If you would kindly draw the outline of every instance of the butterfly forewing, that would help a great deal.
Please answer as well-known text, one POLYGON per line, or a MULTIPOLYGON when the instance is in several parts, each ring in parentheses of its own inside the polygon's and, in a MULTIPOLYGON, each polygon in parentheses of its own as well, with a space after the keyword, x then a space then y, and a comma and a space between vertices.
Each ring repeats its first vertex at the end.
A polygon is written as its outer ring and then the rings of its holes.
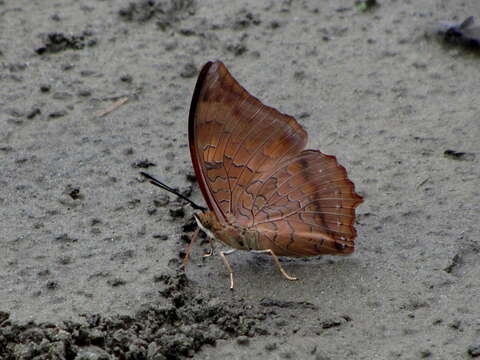
POLYGON ((304 148, 307 140, 307 134, 294 118, 280 113, 271 107, 265 106, 238 84, 221 62, 210 62, 203 67, 196 86, 190 111, 189 128, 189 140, 192 159, 200 186, 209 206, 217 215, 222 222, 226 222, 226 214, 237 216, 239 223, 246 224, 252 221, 251 209, 242 207, 241 197, 247 193, 251 200, 254 194, 249 194, 246 190, 254 178, 275 166, 276 162, 287 155, 296 153, 304 148))
POLYGON ((347 254, 353 251, 356 232, 354 228, 355 208, 362 200, 355 192, 353 183, 347 178, 346 170, 338 164, 335 158, 313 150, 303 150, 307 141, 307 133, 293 118, 263 104, 239 85, 221 62, 209 62, 203 68, 198 79, 190 111, 189 128, 189 137, 192 160, 201 189, 209 207, 216 215, 220 223, 256 230, 258 249, 271 249, 276 255, 295 256, 309 256, 321 254, 347 254))

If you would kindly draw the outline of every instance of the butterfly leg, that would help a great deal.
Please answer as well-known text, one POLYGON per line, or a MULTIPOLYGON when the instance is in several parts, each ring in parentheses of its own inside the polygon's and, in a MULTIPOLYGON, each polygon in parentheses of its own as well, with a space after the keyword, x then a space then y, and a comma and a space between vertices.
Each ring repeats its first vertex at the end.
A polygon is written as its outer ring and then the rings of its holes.
POLYGON ((224 251, 226 252, 222 251, 220 252, 220 256, 221 256, 228 271, 229 271, 230 277, 230 288, 232 291, 234 287, 233 276, 233 271, 225 255, 228 255, 237 250, 235 249, 230 249, 232 250, 224 251))
POLYGON ((297 278, 295 277, 289 276, 283 268, 278 258, 271 249, 268 249, 264 250, 255 250, 255 253, 267 253, 271 255, 277 266, 279 270, 286 279, 291 280, 297 280, 297 278))
POLYGON ((206 253, 202 256, 205 257, 209 257, 213 255, 214 253, 215 247, 214 249, 214 244, 211 238, 212 237, 208 237, 208 239, 210 247, 210 252, 208 253, 206 253))
POLYGON ((187 247, 185 256, 183 262, 184 268, 188 264, 189 256, 190 253, 194 242, 195 242, 199 232, 200 228, 197 228, 192 237, 191 241, 187 247))

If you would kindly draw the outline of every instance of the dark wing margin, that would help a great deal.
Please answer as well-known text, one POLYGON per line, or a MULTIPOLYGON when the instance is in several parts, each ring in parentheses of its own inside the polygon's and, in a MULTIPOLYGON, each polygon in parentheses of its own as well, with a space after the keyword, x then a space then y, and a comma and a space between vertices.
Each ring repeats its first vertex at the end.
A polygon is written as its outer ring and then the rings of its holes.
POLYGON ((195 137, 196 130, 195 127, 195 119, 196 111, 202 89, 209 71, 214 62, 209 62, 205 64, 201 70, 196 83, 193 95, 189 112, 188 135, 190 152, 195 174, 202 193, 209 209, 217 214, 217 217, 222 214, 221 222, 225 222, 225 216, 215 202, 211 192, 209 191, 205 176, 199 156, 200 156, 196 146, 195 137))

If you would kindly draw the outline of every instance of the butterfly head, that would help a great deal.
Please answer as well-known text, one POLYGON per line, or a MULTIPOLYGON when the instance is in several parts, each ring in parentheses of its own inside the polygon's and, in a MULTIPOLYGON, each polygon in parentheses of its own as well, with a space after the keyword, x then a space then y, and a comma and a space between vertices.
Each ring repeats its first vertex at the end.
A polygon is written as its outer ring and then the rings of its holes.
POLYGON ((215 233, 215 229, 218 222, 215 217, 214 213, 210 211, 202 211, 204 212, 200 212, 194 213, 194 217, 200 229, 205 232, 208 236, 214 239, 216 238, 215 233))

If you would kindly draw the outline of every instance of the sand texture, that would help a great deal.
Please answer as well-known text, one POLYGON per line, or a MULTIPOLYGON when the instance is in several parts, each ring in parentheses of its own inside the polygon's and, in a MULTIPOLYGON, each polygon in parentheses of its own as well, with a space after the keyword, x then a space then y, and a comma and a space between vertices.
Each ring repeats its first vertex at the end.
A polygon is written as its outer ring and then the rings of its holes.
POLYGON ((166 0, 138 1, 88 0, 82 1, 0 0, 0 359, 292 359, 468 359, 480 356, 480 51, 445 42, 432 31, 439 21, 459 23, 470 15, 480 16, 479 0, 452 1, 434 0, 379 0, 379 5, 362 13, 352 1, 278 0, 262 1, 166 0), (240 251, 228 257, 236 274, 236 290, 230 292, 228 274, 219 256, 201 257, 210 248, 204 237, 194 248, 186 272, 180 268, 185 248, 195 228, 190 206, 147 183, 138 173, 145 170, 204 205, 203 198, 193 176, 187 137, 188 110, 199 69, 207 60, 221 59, 236 79, 251 93, 269 105, 296 117, 309 133, 309 147, 337 156, 365 201, 357 210, 357 249, 351 257, 282 258, 284 269, 301 280, 292 283, 281 277, 270 257, 240 251))

